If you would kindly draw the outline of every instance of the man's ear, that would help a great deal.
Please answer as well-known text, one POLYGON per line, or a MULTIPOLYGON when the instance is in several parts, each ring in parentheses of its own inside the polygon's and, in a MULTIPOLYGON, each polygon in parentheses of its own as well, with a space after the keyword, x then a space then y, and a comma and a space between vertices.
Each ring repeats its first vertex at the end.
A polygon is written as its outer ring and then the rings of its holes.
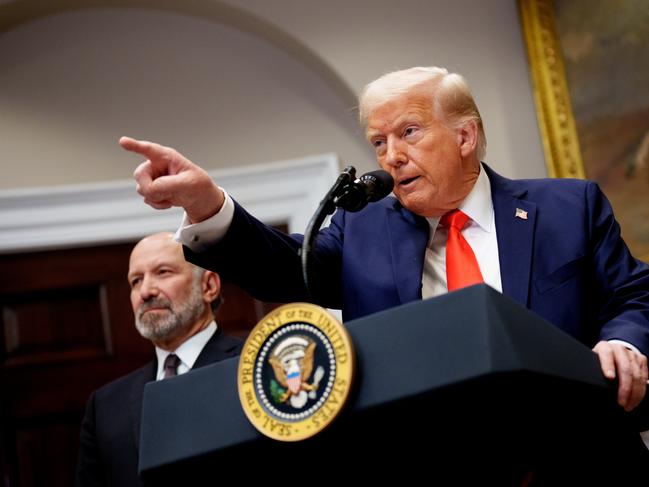
POLYGON ((205 301, 211 303, 220 295, 221 289, 221 284, 219 275, 211 271, 206 270, 203 274, 201 282, 202 286, 202 290, 205 301))
POLYGON ((467 157, 476 151, 477 147, 478 129, 477 124, 475 120, 470 120, 458 129, 458 141, 460 152, 462 157, 467 157))

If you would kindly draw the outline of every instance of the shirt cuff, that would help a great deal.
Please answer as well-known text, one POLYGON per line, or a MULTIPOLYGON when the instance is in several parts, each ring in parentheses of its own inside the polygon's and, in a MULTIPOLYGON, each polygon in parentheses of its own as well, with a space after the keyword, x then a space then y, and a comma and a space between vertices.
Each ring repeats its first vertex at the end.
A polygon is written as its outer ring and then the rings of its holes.
POLYGON ((640 434, 643 441, 648 450, 649 448, 649 430, 645 431, 640 433, 640 434))
POLYGON ((201 252, 219 242, 225 235, 229 228, 233 218, 235 208, 233 199, 229 195, 223 188, 219 188, 223 191, 224 197, 224 203, 220 210, 213 216, 203 221, 190 225, 188 216, 184 212, 182 223, 174 235, 174 239, 178 242, 186 246, 194 252, 201 252))
POLYGON ((643 355, 638 348, 637 348, 633 345, 625 341, 617 339, 612 339, 607 341, 610 343, 616 343, 622 345, 638 354, 643 355))

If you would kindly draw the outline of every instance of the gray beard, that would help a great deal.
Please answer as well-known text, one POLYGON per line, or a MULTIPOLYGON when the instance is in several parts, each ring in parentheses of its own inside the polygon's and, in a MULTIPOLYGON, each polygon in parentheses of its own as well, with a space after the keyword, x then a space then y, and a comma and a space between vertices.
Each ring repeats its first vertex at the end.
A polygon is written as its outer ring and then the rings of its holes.
POLYGON ((170 301, 163 297, 154 298, 142 304, 138 309, 135 321, 135 325, 141 336, 152 341, 166 341, 173 338, 197 322, 205 310, 205 303, 202 298, 200 282, 193 284, 190 294, 185 302, 175 308, 170 301), (143 313, 149 308, 166 308, 167 312, 162 312, 143 313))

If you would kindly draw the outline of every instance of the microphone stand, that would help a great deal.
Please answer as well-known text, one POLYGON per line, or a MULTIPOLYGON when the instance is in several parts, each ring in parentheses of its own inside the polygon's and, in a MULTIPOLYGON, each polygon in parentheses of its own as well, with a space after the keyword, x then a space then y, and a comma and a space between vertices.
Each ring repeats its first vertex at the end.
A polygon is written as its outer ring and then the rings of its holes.
POLYGON ((334 184, 321 201, 316 211, 309 222, 305 231, 304 238, 300 252, 303 278, 309 301, 314 301, 313 274, 313 270, 311 266, 312 256, 312 251, 315 246, 315 242, 319 230, 327 216, 333 214, 336 208, 334 201, 340 194, 344 188, 355 180, 356 169, 352 166, 347 166, 339 176, 334 184))

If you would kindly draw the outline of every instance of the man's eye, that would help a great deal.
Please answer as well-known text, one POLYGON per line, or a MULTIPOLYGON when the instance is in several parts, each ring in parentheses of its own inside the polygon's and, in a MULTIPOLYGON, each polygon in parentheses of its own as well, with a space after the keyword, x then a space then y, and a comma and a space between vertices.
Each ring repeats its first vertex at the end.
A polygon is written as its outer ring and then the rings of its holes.
POLYGON ((415 127, 407 127, 404 131, 404 136, 408 136, 413 134, 416 132, 417 128, 415 127))
POLYGON ((138 278, 133 278, 132 280, 131 278, 130 285, 131 287, 135 287, 140 281, 142 279, 138 278))
POLYGON ((377 148, 381 147, 384 143, 384 141, 382 140, 374 140, 372 143, 372 145, 376 148, 377 148))

